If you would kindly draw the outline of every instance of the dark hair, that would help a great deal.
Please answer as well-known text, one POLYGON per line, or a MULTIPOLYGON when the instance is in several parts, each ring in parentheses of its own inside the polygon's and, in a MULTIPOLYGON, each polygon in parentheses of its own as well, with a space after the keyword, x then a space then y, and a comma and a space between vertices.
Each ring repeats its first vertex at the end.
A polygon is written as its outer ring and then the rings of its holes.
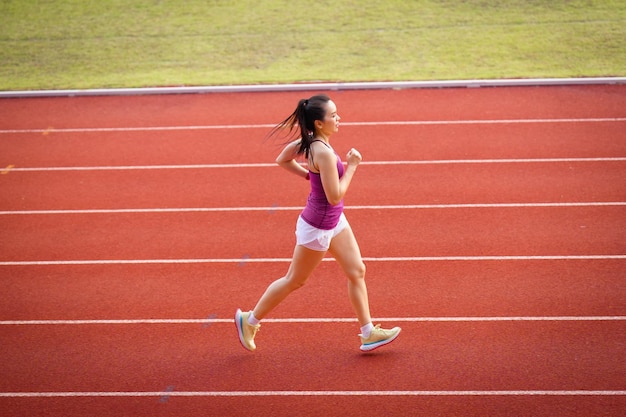
POLYGON ((274 136, 287 129, 289 130, 283 136, 289 139, 289 141, 293 140, 299 136, 301 138, 301 142, 296 154, 300 155, 304 154, 308 159, 311 142, 315 133, 314 121, 319 120, 323 120, 326 112, 326 105, 331 99, 327 96, 322 94, 313 96, 308 99, 303 99, 299 100, 298 105, 292 114, 273 128, 268 136, 274 136), (297 125, 300 129, 295 129, 297 125))

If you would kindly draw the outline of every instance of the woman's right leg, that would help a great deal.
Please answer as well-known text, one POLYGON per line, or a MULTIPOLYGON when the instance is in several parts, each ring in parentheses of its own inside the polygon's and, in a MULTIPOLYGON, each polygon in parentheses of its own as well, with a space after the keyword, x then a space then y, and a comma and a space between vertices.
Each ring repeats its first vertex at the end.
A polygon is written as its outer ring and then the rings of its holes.
POLYGON ((292 292, 304 285, 305 282, 322 260, 326 252, 313 250, 297 244, 294 251, 292 262, 287 273, 284 277, 278 279, 268 286, 265 292, 259 300, 253 311, 254 317, 260 320, 269 313, 292 292))
POLYGON ((258 302, 253 312, 243 312, 238 309, 235 314, 235 322, 242 345, 250 351, 254 351, 256 347, 254 340, 256 333, 260 326, 257 321, 262 319, 292 292, 302 286, 313 271, 319 264, 325 255, 325 251, 317 251, 309 249, 303 246, 297 245, 294 251, 293 259, 286 276, 279 279, 270 284, 258 302), (251 320, 252 314, 256 320, 251 320))

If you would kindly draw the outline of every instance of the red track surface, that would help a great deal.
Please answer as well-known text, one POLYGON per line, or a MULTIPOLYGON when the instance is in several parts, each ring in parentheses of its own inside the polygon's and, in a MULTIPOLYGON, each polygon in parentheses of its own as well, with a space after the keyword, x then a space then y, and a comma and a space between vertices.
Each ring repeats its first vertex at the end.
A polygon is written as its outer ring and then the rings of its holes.
POLYGON ((353 145, 365 156, 346 199, 346 211, 366 258, 372 313, 387 325, 401 325, 404 331, 396 342, 371 354, 362 354, 343 276, 333 262, 324 262, 307 284, 279 306, 257 336, 258 352, 248 354, 239 344, 231 319, 236 308, 251 309, 267 285, 285 272, 293 246, 295 219, 308 191, 307 184, 271 165, 280 144, 263 141, 270 126, 286 116, 303 93, 271 93, 125 97, 18 99, 0 100, 0 280, 3 290, 0 299, 0 414, 10 416, 158 416, 360 416, 403 415, 448 416, 622 416, 626 408, 626 86, 619 86, 560 87, 331 92, 344 122, 332 144, 343 155, 353 145))

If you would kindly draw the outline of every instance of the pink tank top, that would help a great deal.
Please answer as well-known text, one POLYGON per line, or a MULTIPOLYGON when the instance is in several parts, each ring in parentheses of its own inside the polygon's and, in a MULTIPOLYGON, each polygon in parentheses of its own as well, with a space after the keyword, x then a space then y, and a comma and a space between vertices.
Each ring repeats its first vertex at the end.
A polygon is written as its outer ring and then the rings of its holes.
MULTIPOLYGON (((307 204, 301 214, 302 219, 312 226, 319 229, 329 230, 335 228, 343 211, 344 204, 342 199, 337 205, 331 205, 327 199, 322 185, 320 173, 309 172, 311 187, 311 191, 307 200, 307 204)), ((344 168, 339 155, 335 152, 337 159, 337 167, 339 179, 341 179, 344 173, 344 168)))

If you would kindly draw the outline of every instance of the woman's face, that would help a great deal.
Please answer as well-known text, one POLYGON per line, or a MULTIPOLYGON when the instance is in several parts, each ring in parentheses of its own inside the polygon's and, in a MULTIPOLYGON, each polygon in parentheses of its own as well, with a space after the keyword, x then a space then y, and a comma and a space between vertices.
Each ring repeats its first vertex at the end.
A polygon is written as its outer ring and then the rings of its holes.
POLYGON ((326 112, 323 120, 318 120, 315 122, 319 133, 320 133, 327 137, 338 131, 339 123, 340 118, 337 112, 337 108, 335 104, 331 99, 325 104, 326 112))

